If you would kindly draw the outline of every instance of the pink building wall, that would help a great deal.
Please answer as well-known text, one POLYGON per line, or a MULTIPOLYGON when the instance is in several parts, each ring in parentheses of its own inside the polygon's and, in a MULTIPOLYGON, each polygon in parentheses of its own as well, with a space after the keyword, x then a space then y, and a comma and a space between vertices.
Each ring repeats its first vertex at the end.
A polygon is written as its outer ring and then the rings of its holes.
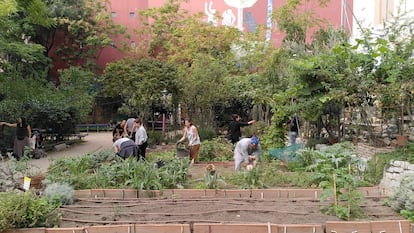
MULTIPOLYGON (((161 6, 167 0, 110 0, 111 9, 110 10, 113 14, 113 19, 115 23, 125 25, 132 38, 114 38, 116 45, 122 41, 126 42, 131 48, 136 39, 133 30, 140 27, 138 11, 161 6)), ((352 33, 352 18, 348 18, 349 22, 344 21, 344 8, 348 16, 352 16, 353 0, 331 0, 327 7, 323 8, 318 7, 317 0, 312 0, 308 1, 304 1, 304 9, 314 11, 316 16, 325 19, 337 28, 343 27, 352 33), (342 5, 344 2, 348 4, 346 7, 342 5)), ((247 24, 246 20, 250 19, 250 22, 254 22, 258 25, 266 25, 268 14, 268 3, 272 1, 273 9, 279 8, 287 0, 259 0, 251 7, 243 9, 243 30, 251 30, 253 24, 247 24)), ((206 3, 208 10, 212 2, 212 8, 216 10, 221 16, 224 11, 231 12, 236 16, 235 26, 237 23, 238 10, 226 4, 224 0, 189 0, 188 3, 183 3, 182 8, 186 9, 191 13, 204 12, 204 20, 208 21, 206 10, 206 3)), ((121 59, 126 54, 119 52, 116 48, 108 47, 103 49, 100 54, 97 62, 100 67, 104 68, 107 63, 121 59)), ((272 43, 276 46, 280 46, 284 35, 278 31, 273 21, 271 39, 272 43)), ((217 22, 218 26, 222 24, 222 18, 220 17, 217 22)))

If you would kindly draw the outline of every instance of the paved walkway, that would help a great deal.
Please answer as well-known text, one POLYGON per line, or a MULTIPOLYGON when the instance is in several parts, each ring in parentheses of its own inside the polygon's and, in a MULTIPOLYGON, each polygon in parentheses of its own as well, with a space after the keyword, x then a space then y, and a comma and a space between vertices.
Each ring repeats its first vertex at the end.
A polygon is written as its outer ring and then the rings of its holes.
POLYGON ((83 142, 72 145, 67 148, 60 151, 51 151, 47 153, 47 157, 42 158, 38 159, 32 159, 31 162, 35 167, 39 168, 42 172, 46 172, 48 167, 52 161, 58 158, 67 157, 76 157, 102 150, 112 150, 112 132, 89 132, 87 136, 84 138, 83 142))

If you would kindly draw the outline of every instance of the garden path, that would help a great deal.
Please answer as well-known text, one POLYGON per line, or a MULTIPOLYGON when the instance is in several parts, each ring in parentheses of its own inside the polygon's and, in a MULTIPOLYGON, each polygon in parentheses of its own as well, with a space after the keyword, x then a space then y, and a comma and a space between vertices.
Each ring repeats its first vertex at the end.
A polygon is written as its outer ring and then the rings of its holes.
POLYGON ((87 136, 83 138, 83 142, 74 144, 69 146, 65 149, 58 151, 51 151, 47 153, 47 156, 39 159, 32 159, 31 164, 35 167, 41 170, 41 172, 46 172, 50 164, 55 160, 59 158, 66 157, 76 157, 95 152, 102 150, 107 150, 112 148, 112 132, 89 132, 87 136))

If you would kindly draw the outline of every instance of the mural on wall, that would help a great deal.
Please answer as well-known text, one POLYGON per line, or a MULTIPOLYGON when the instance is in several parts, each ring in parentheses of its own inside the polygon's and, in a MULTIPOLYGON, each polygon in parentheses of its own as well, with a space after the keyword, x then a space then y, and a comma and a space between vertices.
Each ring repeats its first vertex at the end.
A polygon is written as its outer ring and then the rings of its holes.
MULTIPOLYGON (((254 18, 252 13, 247 14, 247 18, 244 22, 243 15, 243 9, 251 7, 259 0, 224 0, 226 5, 237 9, 237 18, 236 16, 231 8, 228 8, 222 12, 222 19, 221 25, 228 26, 236 26, 239 30, 244 31, 243 24, 246 23, 250 31, 256 29, 257 25, 256 21, 254 18), (235 24, 237 20, 237 25, 235 24)), ((217 9, 215 9, 213 5, 215 0, 205 1, 205 13, 207 17, 207 22, 213 24, 211 25, 218 26, 218 21, 216 13, 217 13, 217 9)))
POLYGON ((232 9, 228 8, 230 9, 225 10, 222 15, 222 25, 227 26, 235 27, 236 17, 232 10, 232 9))
POLYGON ((259 0, 224 0, 224 1, 227 5, 232 7, 237 8, 237 28, 242 31, 243 31, 243 9, 246 8, 251 7, 259 0))
POLYGON ((213 25, 214 26, 218 26, 218 20, 216 14, 217 10, 213 8, 213 1, 208 2, 210 3, 206 2, 205 3, 205 12, 207 16, 207 22, 213 25))
POLYGON ((272 0, 268 0, 267 5, 267 19, 266 21, 267 25, 266 36, 266 40, 269 41, 271 40, 272 21, 273 7, 273 2, 272 0))

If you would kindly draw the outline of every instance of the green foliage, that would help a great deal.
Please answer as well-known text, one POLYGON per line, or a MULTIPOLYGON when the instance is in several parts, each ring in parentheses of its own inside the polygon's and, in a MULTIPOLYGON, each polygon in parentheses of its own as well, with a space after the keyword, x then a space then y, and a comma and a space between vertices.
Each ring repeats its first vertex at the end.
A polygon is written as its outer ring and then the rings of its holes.
POLYGON ((414 221, 414 210, 401 210, 400 214, 405 218, 409 220, 412 224, 414 221))
POLYGON ((414 144, 408 143, 406 147, 402 148, 398 148, 392 152, 376 154, 368 161, 366 174, 365 176, 365 180, 370 183, 374 185, 378 185, 383 177, 384 170, 389 166, 391 161, 395 160, 406 161, 414 164, 414 144))
MULTIPOLYGON (((261 121, 257 121, 257 122, 251 125, 244 127, 243 126, 242 132, 245 138, 246 137, 250 137, 254 135, 258 136, 260 140, 266 131, 269 126, 266 122, 261 121)), ((262 144, 261 145, 263 148, 262 144)))
POLYGON ((12 13, 17 11, 17 1, 15 0, 3 0, 1 1, 2 5, 2 8, 0 10, 0 17, 6 16, 7 14, 12 13))
POLYGON ((84 121, 92 109, 92 104, 97 90, 93 89, 95 84, 94 81, 95 75, 91 71, 78 67, 69 67, 68 69, 60 70, 60 84, 58 87, 59 92, 64 96, 66 102, 70 104, 79 114, 80 120, 84 121))
POLYGON ((56 205, 69 205, 73 203, 73 198, 74 192, 73 188, 69 185, 65 183, 50 183, 52 184, 47 184, 47 185, 43 193, 43 194, 48 200, 57 201, 56 205))
POLYGON ((354 154, 352 144, 348 142, 332 145, 320 151, 309 150, 302 154, 304 163, 313 163, 307 166, 308 170, 313 172, 311 176, 318 185, 320 187, 324 189, 321 198, 322 202, 332 197, 332 203, 322 209, 325 213, 334 215, 342 219, 349 220, 359 216, 361 212, 359 204, 362 199, 362 195, 355 189, 362 184, 363 172, 360 168, 366 165, 354 154))
MULTIPOLYGON (((136 59, 124 59, 108 64, 105 69, 105 72, 102 76, 100 81, 103 86, 103 91, 106 95, 115 97, 119 96, 124 100, 125 106, 128 110, 127 112, 140 112, 144 114, 148 114, 153 103, 164 103, 162 92, 165 88, 172 97, 171 102, 167 99, 166 105, 175 104, 180 91, 180 86, 177 79, 177 71, 175 65, 169 64, 158 60, 150 59, 142 59, 137 61, 136 59), (130 85, 125 85, 126 82, 130 85)), ((142 119, 148 119, 148 115, 142 115, 142 119)))
POLYGON ((160 145, 162 141, 162 132, 160 131, 156 131, 150 130, 152 131, 147 131, 148 141, 147 140, 148 146, 151 146, 160 145))
POLYGON ((49 171, 46 178, 52 182, 65 182, 77 189, 104 188, 133 188, 145 190, 159 190, 167 188, 174 188, 181 187, 187 178, 189 163, 188 159, 184 159, 180 160, 175 158, 172 153, 166 153, 149 156, 146 161, 137 161, 136 158, 131 157, 125 160, 118 157, 113 157, 114 152, 106 151, 97 154, 87 155, 75 158, 65 158, 59 159, 49 166, 49 171), (157 168, 156 161, 164 160, 164 166, 157 168))
POLYGON ((204 126, 206 127, 198 127, 198 131, 199 137, 200 137, 202 141, 209 140, 210 140, 217 136, 216 131, 213 127, 209 126, 204 126))
POLYGON ((27 191, 29 192, 22 193, 10 192, 0 193, 0 231, 17 228, 49 227, 53 227, 58 224, 61 216, 56 210, 59 206, 48 202, 46 198, 36 196, 33 192, 27 191))
POLYGON ((217 137, 213 139, 212 140, 202 141, 202 145, 200 148, 199 158, 198 156, 199 161, 228 161, 233 159, 233 148, 234 146, 226 139, 222 137, 217 137))
POLYGON ((395 210, 399 212, 405 210, 405 214, 413 219, 414 215, 410 215, 414 210, 414 177, 413 173, 408 175, 404 176, 400 183, 400 185, 390 198, 391 202, 391 207, 395 210))
MULTIPOLYGON (((92 107, 91 101, 91 97, 86 90, 86 86, 80 87, 76 86, 81 84, 69 84, 64 81, 64 87, 57 89, 49 83, 40 79, 33 79, 29 80, 19 77, 7 77, 1 78, 3 85, 0 86, 0 93, 3 97, 0 101, 0 118, 4 121, 15 122, 18 117, 26 117, 32 128, 50 129, 63 134, 68 133, 74 133, 76 124, 80 123, 89 112, 92 107), (81 101, 76 98, 83 98, 81 101)), ((82 76, 87 74, 87 71, 83 72, 75 68, 70 71, 78 70, 75 75, 70 75, 74 82, 81 82, 82 76)), ((11 132, 7 136, 11 136, 11 132)))
MULTIPOLYGON (((125 34, 126 27, 115 24, 112 20, 109 1, 103 0, 81 0, 77 1, 71 0, 56 0, 52 1, 47 1, 47 6, 51 17, 53 17, 56 26, 50 29, 39 28, 37 32, 42 36, 36 37, 48 50, 52 48, 50 41, 54 39, 56 32, 64 33, 63 39, 59 44, 55 44, 57 47, 55 52, 54 60, 58 60, 70 65, 79 65, 80 60, 82 65, 93 71, 97 71, 97 67, 96 60, 101 53, 103 48, 113 45, 113 38, 125 34)), ((124 46, 118 43, 115 47, 121 50, 124 46)))
POLYGON ((247 169, 236 173, 236 180, 240 180, 239 187, 242 189, 250 189, 265 188, 265 184, 263 182, 263 175, 261 171, 258 167, 256 167, 249 171, 247 169))
POLYGON ((226 183, 223 179, 219 178, 218 172, 213 164, 208 164, 206 167, 206 169, 204 175, 204 183, 202 183, 199 187, 199 188, 206 189, 217 189, 221 187, 220 185, 221 183, 224 187, 226 184, 226 183))
MULTIPOLYGON (((308 188, 315 185, 310 173, 306 173, 301 171, 291 172, 287 171, 287 167, 274 160, 272 160, 267 163, 260 163, 260 170, 262 170, 263 183, 264 183, 266 187, 272 187, 279 186, 283 187, 286 186, 291 187, 308 188)), ((262 157, 261 160, 262 162, 262 157)))

